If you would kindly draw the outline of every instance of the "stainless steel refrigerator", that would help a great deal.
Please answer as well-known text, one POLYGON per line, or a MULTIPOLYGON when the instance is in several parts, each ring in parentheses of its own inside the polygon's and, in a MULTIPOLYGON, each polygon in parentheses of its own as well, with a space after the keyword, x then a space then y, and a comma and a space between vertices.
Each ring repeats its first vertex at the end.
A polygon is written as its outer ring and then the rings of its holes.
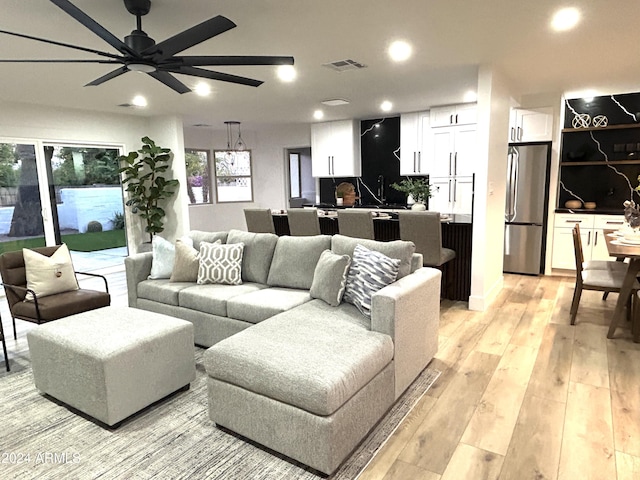
POLYGON ((548 141, 523 144, 510 144, 507 165, 507 178, 505 220, 504 272, 539 275, 544 272, 544 262, 547 208, 549 193, 548 181, 550 164, 551 145, 548 141))

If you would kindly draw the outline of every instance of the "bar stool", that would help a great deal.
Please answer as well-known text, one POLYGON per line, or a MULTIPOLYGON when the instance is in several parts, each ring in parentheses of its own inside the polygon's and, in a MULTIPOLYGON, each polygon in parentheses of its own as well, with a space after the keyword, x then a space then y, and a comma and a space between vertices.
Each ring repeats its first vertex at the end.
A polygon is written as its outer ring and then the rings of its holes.
POLYGON ((343 210, 338 210, 338 223, 339 233, 345 236, 368 239, 375 239, 373 217, 372 212, 364 210, 348 209, 343 210))
POLYGON ((416 253, 423 254, 423 266, 434 267, 443 270, 445 275, 443 279, 447 293, 453 284, 453 277, 452 260, 457 256, 454 250, 442 247, 442 237, 440 217, 439 212, 421 211, 408 211, 398 213, 399 220, 400 236, 401 240, 405 240, 412 241, 416 246, 416 253))
POLYGON ((312 236, 321 234, 317 208, 302 208, 300 209, 291 209, 287 210, 287 214, 290 233, 293 236, 312 236))
POLYGON ((261 233, 271 233, 275 234, 275 229, 272 214, 270 209, 259 209, 245 208, 244 213, 248 232, 261 233))

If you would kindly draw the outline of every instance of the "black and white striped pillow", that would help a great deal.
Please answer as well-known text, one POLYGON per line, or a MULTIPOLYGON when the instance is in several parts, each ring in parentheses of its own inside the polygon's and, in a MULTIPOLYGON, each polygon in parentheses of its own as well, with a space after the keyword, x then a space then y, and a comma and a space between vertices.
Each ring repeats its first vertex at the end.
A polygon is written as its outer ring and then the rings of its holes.
POLYGON ((370 318, 372 296, 379 290, 395 281, 397 277, 401 261, 397 259, 392 259, 381 253, 376 251, 370 250, 361 245, 356 245, 353 256, 352 263, 348 274, 346 290, 344 296, 344 300, 355 305, 363 315, 370 318))

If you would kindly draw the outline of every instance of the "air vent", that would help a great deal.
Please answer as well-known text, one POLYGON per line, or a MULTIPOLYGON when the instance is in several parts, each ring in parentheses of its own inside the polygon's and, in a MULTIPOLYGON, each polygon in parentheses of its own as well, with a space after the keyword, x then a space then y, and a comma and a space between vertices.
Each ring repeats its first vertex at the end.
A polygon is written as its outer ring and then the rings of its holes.
POLYGON ((209 124, 198 123, 191 126, 195 127, 204 128, 209 128, 213 126, 209 124))
POLYGON ((322 65, 327 67, 339 72, 343 72, 349 70, 356 70, 366 68, 366 65, 358 62, 351 59, 336 61, 325 64, 322 65))
POLYGON ((350 103, 348 100, 340 98, 335 98, 337 99, 330 99, 322 101, 321 103, 328 106, 337 106, 346 105, 350 103))
POLYGON ((127 108, 133 107, 135 106, 129 103, 122 103, 124 104, 120 104, 117 106, 127 108))

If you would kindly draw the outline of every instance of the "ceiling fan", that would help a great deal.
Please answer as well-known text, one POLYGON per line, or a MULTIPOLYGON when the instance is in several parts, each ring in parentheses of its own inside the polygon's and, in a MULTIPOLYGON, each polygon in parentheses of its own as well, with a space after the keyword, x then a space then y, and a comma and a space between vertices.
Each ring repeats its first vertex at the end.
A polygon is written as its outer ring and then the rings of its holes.
POLYGON ((142 29, 141 17, 150 12, 151 0, 124 0, 125 7, 131 14, 136 16, 136 29, 122 41, 103 27, 68 0, 49 0, 117 50, 121 54, 114 54, 28 35, 1 30, 0 33, 70 48, 98 55, 104 58, 87 60, 75 59, 62 60, 52 59, 20 59, 6 60, 0 59, 0 63, 92 63, 121 65, 120 67, 92 81, 84 86, 96 86, 130 71, 144 72, 180 94, 191 92, 189 88, 171 74, 180 74, 257 87, 264 82, 258 80, 200 68, 204 66, 273 65, 293 65, 294 59, 290 56, 175 56, 178 53, 236 27, 235 23, 223 16, 219 15, 203 22, 156 44, 142 29))

